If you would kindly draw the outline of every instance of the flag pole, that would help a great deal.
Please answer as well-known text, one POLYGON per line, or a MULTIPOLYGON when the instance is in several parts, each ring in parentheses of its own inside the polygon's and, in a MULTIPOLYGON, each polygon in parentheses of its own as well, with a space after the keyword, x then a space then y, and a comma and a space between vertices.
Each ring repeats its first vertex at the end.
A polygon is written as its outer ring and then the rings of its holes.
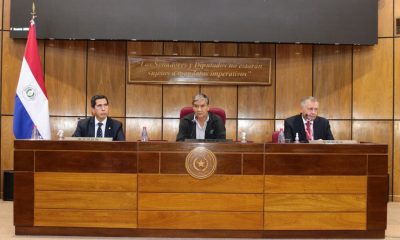
POLYGON ((32 19, 33 21, 36 17, 36 10, 34 0, 32 3, 32 9, 31 16, 32 14, 32 19))
POLYGON ((23 59, 22 61, 20 74, 17 87, 14 108, 13 128, 15 139, 28 139, 32 137, 33 130, 32 126, 36 125, 38 132, 43 139, 50 140, 51 138, 51 134, 48 101, 44 80, 43 72, 40 59, 40 55, 37 42, 34 19, 37 16, 34 2, 32 5, 32 19, 31 21, 23 59))

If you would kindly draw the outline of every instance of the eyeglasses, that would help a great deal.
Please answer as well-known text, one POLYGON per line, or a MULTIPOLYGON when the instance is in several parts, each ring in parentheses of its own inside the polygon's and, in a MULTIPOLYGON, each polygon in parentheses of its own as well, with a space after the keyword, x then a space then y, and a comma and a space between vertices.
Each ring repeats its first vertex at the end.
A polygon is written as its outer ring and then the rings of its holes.
POLYGON ((95 108, 100 109, 107 108, 108 106, 108 104, 98 104, 100 105, 95 105, 95 108))

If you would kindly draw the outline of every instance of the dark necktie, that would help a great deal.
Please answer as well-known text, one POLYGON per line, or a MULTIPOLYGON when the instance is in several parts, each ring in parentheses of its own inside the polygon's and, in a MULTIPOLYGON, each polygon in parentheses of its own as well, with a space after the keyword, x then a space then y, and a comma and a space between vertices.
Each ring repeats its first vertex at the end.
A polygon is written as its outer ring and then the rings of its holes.
POLYGON ((312 122, 308 121, 306 123, 306 130, 307 140, 312 140, 311 130, 310 125, 311 127, 311 123, 312 122))
POLYGON ((98 127, 96 135, 97 138, 102 138, 103 136, 103 135, 102 131, 101 126, 104 124, 99 122, 98 125, 98 127))

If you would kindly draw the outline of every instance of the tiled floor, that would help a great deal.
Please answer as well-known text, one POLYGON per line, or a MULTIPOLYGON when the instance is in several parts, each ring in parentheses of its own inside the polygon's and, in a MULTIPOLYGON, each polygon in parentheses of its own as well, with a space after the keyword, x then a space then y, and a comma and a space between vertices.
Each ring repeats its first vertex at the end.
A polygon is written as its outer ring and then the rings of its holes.
MULTIPOLYGON (((119 238, 85 237, 72 237, 50 236, 15 236, 14 232, 13 219, 13 207, 12 202, 5 202, 0 200, 0 240, 8 240, 12 239, 25 240, 29 239, 48 240, 58 240, 62 239, 66 240, 69 239, 73 240, 78 239, 88 240, 92 239, 101 240, 99 239, 108 240, 113 240, 134 239, 145 240, 152 239, 156 240, 160 240, 163 238, 119 238)), ((391 202, 388 206, 388 224, 386 234, 386 239, 400 239, 400 203, 395 203, 391 202)), ((181 240, 176 238, 173 240, 181 240)), ((193 238, 189 240, 194 240, 193 238)))

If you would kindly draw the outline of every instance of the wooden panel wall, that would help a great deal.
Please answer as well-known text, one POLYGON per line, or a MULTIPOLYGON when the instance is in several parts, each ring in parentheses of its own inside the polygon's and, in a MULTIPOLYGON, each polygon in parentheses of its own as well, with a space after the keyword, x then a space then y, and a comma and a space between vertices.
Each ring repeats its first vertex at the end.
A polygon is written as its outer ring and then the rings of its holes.
MULTIPOLYGON (((395 58, 394 67, 394 80, 395 84, 394 95, 394 135, 393 137, 394 141, 393 150, 394 148, 393 157, 393 170, 392 174, 393 184, 393 200, 399 202, 400 200, 400 138, 400 78, 400 39, 394 37, 394 54, 395 58)), ((396 18, 400 18, 400 0, 394 0, 394 12, 393 25, 396 30, 396 18)), ((399 36, 400 34, 394 31, 394 36, 399 36)))
POLYGON ((46 63, 45 68, 45 73, 46 89, 48 93, 49 106, 57 106, 55 107, 50 107, 50 114, 60 116, 81 116, 85 115, 86 97, 86 69, 87 65, 86 58, 87 42, 81 41, 49 40, 51 41, 46 41, 46 50, 45 59, 46 63))
POLYGON ((276 109, 276 118, 283 119, 300 112, 299 98, 306 96, 312 95, 312 45, 290 44, 279 44, 276 48, 276 103, 275 101, 276 109))
MULTIPOLYGON (((299 112, 299 100, 304 96, 313 95, 320 99, 320 115, 330 119, 334 135, 338 139, 352 139, 389 144, 390 154, 389 160, 390 188, 391 199, 400 200, 400 121, 400 42, 394 30, 395 17, 400 17, 400 0, 379 0, 378 44, 374 46, 240 43, 231 43, 106 41, 79 41, 51 40, 39 41, 39 46, 50 104, 52 137, 58 129, 63 129, 68 136, 73 132, 78 119, 91 115, 89 100, 94 93, 105 93, 110 99, 110 114, 123 122, 126 134, 128 140, 137 140, 143 125, 148 128, 150 139, 161 139, 174 141, 178 130, 180 109, 191 104, 191 97, 201 91, 210 96, 211 105, 225 108, 227 115, 227 137, 235 140, 241 131, 246 131, 250 140, 257 141, 270 141, 272 132, 283 126, 283 119, 299 112), (137 55, 199 56, 218 57, 272 57, 272 86, 217 86, 195 85, 154 85, 126 84, 127 75, 128 57, 137 55)), ((25 40, 14 40, 9 37, 9 18, 10 0, 0 0, 1 82, 1 172, 13 168, 12 143, 14 139, 12 133, 12 121, 15 92, 25 45, 25 40)))
POLYGON ((313 92, 320 102, 320 115, 332 119, 351 119, 352 85, 352 46, 316 45, 314 47, 313 92))
POLYGON ((400 173, 400 163, 399 165, 400 159, 400 121, 395 121, 394 124, 394 144, 393 149, 394 147, 394 152, 393 171, 392 180, 393 178, 393 186, 394 192, 393 197, 394 195, 394 201, 400 201, 400 193, 399 195, 400 189, 400 177, 399 179, 400 173))
POLYGON ((379 39, 378 45, 372 46, 360 46, 354 47, 353 56, 353 82, 354 86, 353 97, 353 117, 356 119, 389 119, 393 118, 393 40, 386 38, 384 39, 379 39))
MULTIPOLYGON (((396 18, 399 18, 400 16, 400 1, 398 0, 393 0, 394 16, 393 20, 392 18, 391 20, 390 17, 386 23, 387 24, 389 24, 389 21, 393 21, 394 32, 393 33, 394 36, 399 36, 400 34, 396 32, 396 18)), ((387 13, 385 14, 390 16, 390 13, 387 13)), ((391 4, 390 2, 389 4, 391 4)))
MULTIPOLYGON (((395 60, 394 64, 395 68, 394 70, 395 74, 394 78, 395 86, 394 85, 395 90, 394 109, 394 118, 398 120, 399 118, 400 120, 400 98, 398 95, 398 94, 400 91, 400 72, 398 68, 399 66, 400 68, 400 39, 398 38, 397 37, 394 41, 394 54, 395 60)), ((400 4, 400 0, 399 0, 399 4, 400 4)))
POLYGON ((88 48, 87 85, 87 109, 91 109, 90 102, 91 96, 101 93, 114 100, 109 103, 113 106, 110 110, 110 116, 119 117, 125 117, 125 76, 126 42, 108 41, 90 41, 88 48))
MULTIPOLYGON (((0 19, 3 19, 3 0, 0 0, 0 19)), ((4 29, 3 28, 3 24, 1 22, 0 26, 0 30, 4 29)))

